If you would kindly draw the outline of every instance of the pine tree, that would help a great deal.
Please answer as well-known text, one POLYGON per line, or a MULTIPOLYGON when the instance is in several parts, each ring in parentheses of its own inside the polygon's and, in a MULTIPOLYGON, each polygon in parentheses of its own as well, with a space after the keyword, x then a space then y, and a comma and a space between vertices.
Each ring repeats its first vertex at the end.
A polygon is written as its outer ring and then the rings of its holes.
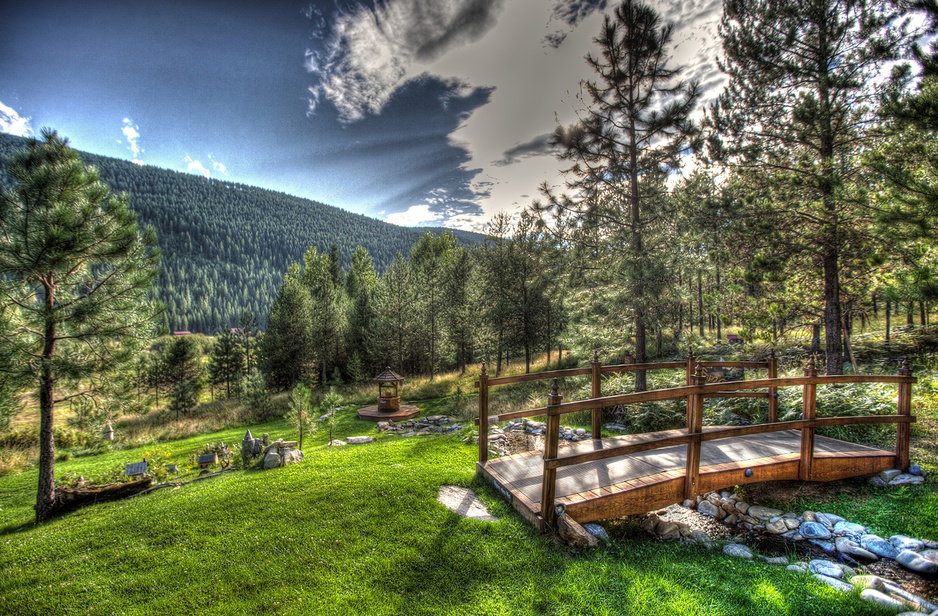
MULTIPOLYGON (((565 239, 578 243, 588 267, 612 276, 607 282, 623 292, 620 297, 632 312, 635 358, 640 364, 646 360, 646 334, 650 308, 665 278, 656 270, 661 262, 658 254, 664 247, 655 243, 655 233, 667 220, 654 209, 667 193, 663 178, 680 166, 681 156, 699 133, 689 119, 700 93, 696 84, 679 81, 680 69, 668 67, 673 26, 663 25, 656 10, 636 0, 624 0, 605 21, 595 43, 600 47, 600 56, 587 55, 587 61, 599 79, 582 83, 588 99, 580 121, 569 127, 558 127, 553 141, 561 147, 560 159, 573 163, 566 170, 568 195, 557 195, 545 186, 546 204, 535 203, 535 209, 550 211, 570 233, 565 239)), ((636 391, 646 389, 645 372, 635 372, 636 391)))
POLYGON ((294 265, 285 278, 271 309, 266 333, 261 340, 260 351, 264 373, 269 386, 280 389, 291 388, 295 383, 308 381, 312 374, 315 366, 312 325, 313 305, 308 289, 301 283, 298 265, 294 265))
POLYGON ((42 140, 28 139, 26 150, 15 157, 8 169, 14 185, 0 198, 0 313, 9 318, 9 326, 0 329, 3 348, 11 349, 38 390, 40 413, 40 453, 36 521, 46 520, 53 514, 55 501, 53 424, 55 405, 77 395, 93 395, 95 384, 87 379, 128 361, 153 332, 158 310, 148 302, 148 294, 158 272, 159 255, 155 248, 155 233, 152 229, 138 230, 136 218, 128 206, 129 196, 113 196, 94 168, 85 166, 66 140, 50 129, 42 130, 42 140), (78 391, 79 380, 84 380, 83 391, 78 391))

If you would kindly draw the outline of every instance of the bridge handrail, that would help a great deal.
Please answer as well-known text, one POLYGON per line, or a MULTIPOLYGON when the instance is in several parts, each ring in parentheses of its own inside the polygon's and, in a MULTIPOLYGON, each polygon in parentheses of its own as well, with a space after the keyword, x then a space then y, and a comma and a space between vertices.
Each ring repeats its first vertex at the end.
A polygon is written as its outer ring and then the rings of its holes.
MULTIPOLYGON (((558 468, 634 453, 683 444, 687 446, 685 471, 684 498, 692 498, 696 495, 700 469, 701 444, 705 441, 787 430, 801 430, 801 438, 798 474, 800 480, 811 480, 814 457, 814 432, 818 427, 859 424, 896 424, 896 467, 904 470, 909 467, 910 424, 916 420, 911 415, 911 385, 918 381, 910 372, 908 360, 904 360, 898 375, 852 375, 818 376, 813 357, 808 363, 803 377, 772 378, 705 384, 701 361, 691 377, 688 361, 688 385, 679 387, 603 397, 595 395, 600 367, 595 360, 591 368, 594 379, 594 397, 585 400, 563 403, 555 377, 546 408, 535 410, 547 416, 541 495, 541 515, 548 526, 553 526, 556 518, 554 503, 558 468), (630 442, 606 447, 601 437, 592 439, 599 449, 566 456, 559 456, 560 419, 563 414, 591 410, 595 426, 597 409, 615 405, 678 399, 686 399, 687 413, 685 429, 643 434, 626 437, 630 442), (754 389, 766 389, 770 402, 778 403, 773 393, 780 387, 803 387, 801 420, 780 422, 770 411, 769 424, 735 427, 702 427, 704 399, 754 389), (847 416, 816 418, 817 386, 849 383, 881 383, 898 384, 897 415, 847 416)), ((482 433, 488 427, 487 392, 484 373, 480 378, 480 451, 486 443, 482 433)), ((774 377, 775 366, 773 361, 769 366, 770 377, 774 377)), ((485 464, 485 456, 480 452, 480 464, 485 464)))

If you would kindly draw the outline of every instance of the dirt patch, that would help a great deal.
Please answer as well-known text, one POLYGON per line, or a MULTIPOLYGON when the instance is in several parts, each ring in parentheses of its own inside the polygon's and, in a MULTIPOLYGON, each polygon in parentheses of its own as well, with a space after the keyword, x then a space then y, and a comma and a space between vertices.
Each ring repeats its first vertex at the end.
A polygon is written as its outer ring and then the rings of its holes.
POLYGON ((786 510, 792 510, 791 506, 787 508, 780 506, 801 501, 830 501, 842 494, 848 497, 857 497, 864 493, 866 478, 853 478, 838 481, 826 482, 807 482, 793 481, 767 482, 749 485, 744 488, 745 500, 750 503, 769 504, 777 505, 786 510))

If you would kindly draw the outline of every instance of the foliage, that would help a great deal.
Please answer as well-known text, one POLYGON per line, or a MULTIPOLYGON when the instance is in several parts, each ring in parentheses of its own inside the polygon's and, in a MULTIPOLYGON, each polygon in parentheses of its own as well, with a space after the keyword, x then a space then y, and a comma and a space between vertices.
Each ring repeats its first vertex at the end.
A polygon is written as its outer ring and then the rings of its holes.
POLYGON ((330 387, 328 394, 322 400, 317 411, 326 418, 329 431, 329 438, 328 443, 333 442, 333 436, 336 424, 336 414, 342 403, 342 397, 337 393, 333 387, 330 387))
POLYGON ((311 393, 309 387, 299 382, 293 389, 290 396, 289 411, 284 417, 292 426, 296 428, 299 434, 299 450, 303 449, 304 434, 311 435, 315 433, 317 427, 310 415, 312 410, 311 393))
POLYGON ((28 139, 26 148, 7 167, 14 186, 0 197, 0 312, 11 326, 0 331, 0 346, 18 357, 23 377, 32 379, 40 398, 40 487, 36 510, 37 521, 47 518, 54 501, 54 448, 52 440, 54 405, 76 395, 92 396, 101 390, 95 377, 106 376, 118 366, 126 365, 152 331, 157 309, 146 298, 158 272, 159 256, 152 227, 140 232, 126 195, 113 196, 95 168, 85 166, 76 152, 52 130, 43 129, 42 140, 28 139))
POLYGON ((314 320, 313 303, 309 290, 300 280, 298 267, 294 265, 291 271, 285 278, 272 307, 267 331, 261 341, 260 348, 261 363, 269 386, 276 389, 287 389, 301 381, 308 381, 313 373, 316 356, 313 326, 314 320))
POLYGON ((248 408, 252 411, 253 419, 260 421, 265 421, 271 419, 275 414, 275 408, 270 395, 267 389, 266 380, 263 374, 257 371, 253 371, 243 380, 244 395, 243 393, 244 400, 248 408))

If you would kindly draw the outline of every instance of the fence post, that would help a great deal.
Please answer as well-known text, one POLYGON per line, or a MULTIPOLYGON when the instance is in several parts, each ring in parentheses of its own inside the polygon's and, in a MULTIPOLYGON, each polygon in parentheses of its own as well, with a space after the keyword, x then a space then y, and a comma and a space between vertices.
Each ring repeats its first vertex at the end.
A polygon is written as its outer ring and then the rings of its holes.
MULTIPOLYGON (((699 475, 701 448, 700 439, 687 442, 684 499, 693 499, 697 494, 697 490, 699 475)), ((702 419, 704 395, 695 392, 688 395, 687 406, 687 421, 686 426, 688 434, 700 434, 702 430, 702 419)), ((694 385, 705 385, 705 378, 702 373, 702 365, 698 362, 692 381, 694 385)))
POLYGON ((488 419, 488 377, 485 363, 483 362, 478 382, 479 394, 479 431, 478 435, 479 451, 479 463, 483 465, 488 461, 488 432, 489 428, 488 419))
MULTIPOLYGON (((768 419, 769 423, 774 423, 778 421, 778 391, 776 387, 768 387, 768 419)), ((774 348, 770 352, 767 364, 768 379, 773 379, 777 378, 777 359, 774 348)))
MULTIPOLYGON (((801 427, 801 442, 799 470, 799 480, 806 481, 810 480, 812 471, 815 429, 811 427, 801 427)), ((807 421, 815 419, 816 411, 816 382, 803 385, 803 406, 802 419, 807 421)), ((805 377, 817 378, 817 371, 813 355, 809 360, 804 372, 805 377)))
POLYGON ((547 467, 547 460, 556 458, 558 454, 559 442, 560 415, 556 408, 563 401, 558 389, 558 381, 554 377, 548 398, 547 415, 547 423, 545 441, 543 476, 542 480, 541 511, 542 516, 547 525, 551 528, 555 528, 556 512, 554 506, 557 469, 547 467))
POLYGON ((693 355, 692 351, 690 351, 687 358, 686 363, 686 385, 690 385, 693 384, 693 378, 695 374, 696 361, 693 355))
MULTIPOLYGON (((591 397, 595 399, 601 397, 601 365, 598 356, 598 351, 594 349, 593 359, 591 365, 592 370, 591 374, 592 384, 591 397)), ((602 439, 602 407, 592 408, 592 439, 602 439)))
MULTIPOLYGON (((896 467, 904 472, 908 470, 910 461, 909 457, 910 439, 910 424, 900 422, 897 426, 896 449, 896 467)), ((897 415, 902 416, 911 416, 911 382, 900 382, 898 386, 898 402, 897 415)), ((912 377, 909 360, 907 358, 902 361, 899 371, 899 376, 906 377, 912 377)))

